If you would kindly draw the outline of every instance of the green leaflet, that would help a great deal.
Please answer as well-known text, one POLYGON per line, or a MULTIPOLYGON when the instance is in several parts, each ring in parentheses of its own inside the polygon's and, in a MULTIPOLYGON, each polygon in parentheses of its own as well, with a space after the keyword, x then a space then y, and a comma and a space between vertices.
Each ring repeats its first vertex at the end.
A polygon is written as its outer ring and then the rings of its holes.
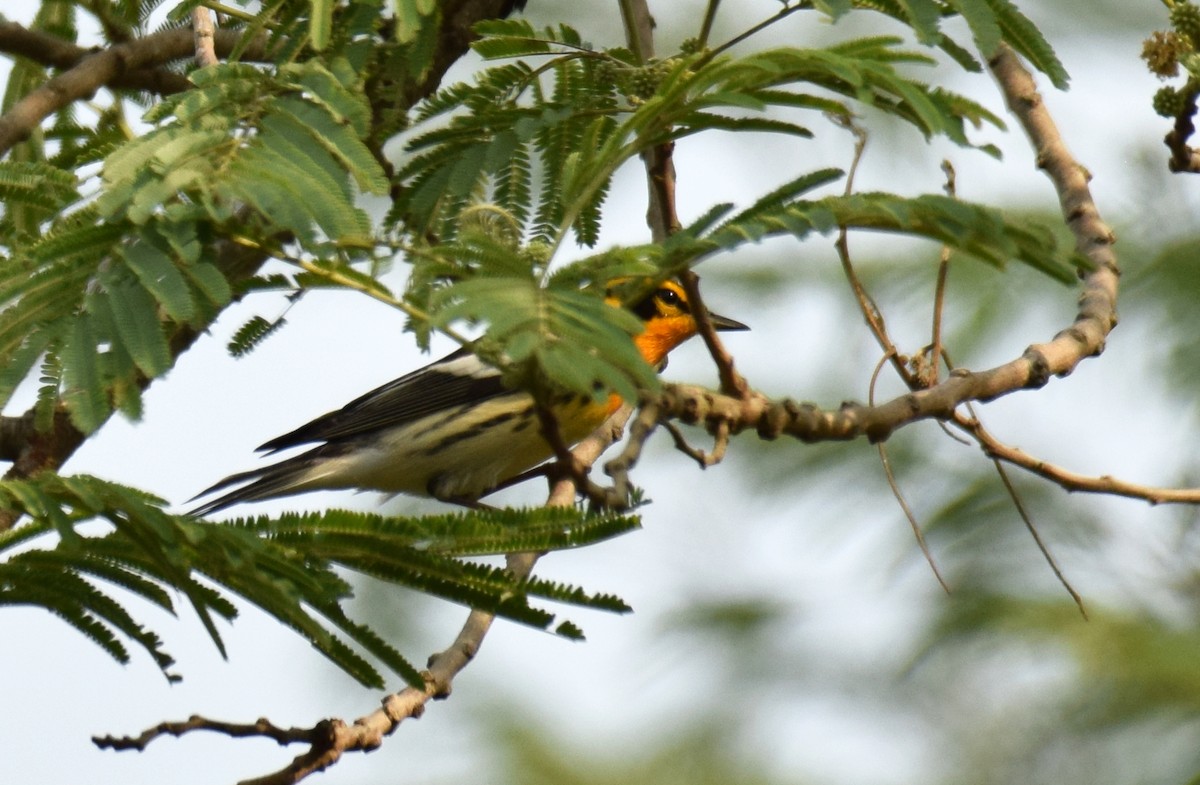
MULTIPOLYGON (((586 56, 562 43, 567 37, 552 31, 536 31, 524 20, 509 20, 480 26, 484 48, 497 53, 563 52, 546 63, 538 76, 526 66, 505 65, 482 73, 474 86, 454 85, 430 100, 417 116, 424 121, 458 106, 468 109, 438 128, 415 136, 409 145, 410 158, 399 174, 407 186, 393 215, 406 220, 409 231, 420 234, 439 226, 442 239, 452 237, 456 226, 448 219, 466 200, 491 187, 501 209, 507 209, 522 224, 522 235, 557 247, 571 229, 582 244, 592 246, 598 238, 600 212, 613 172, 649 146, 707 130, 778 132, 804 138, 812 134, 806 126, 770 117, 742 116, 725 112, 760 112, 777 106, 849 114, 851 101, 865 102, 914 125, 926 136, 943 135, 962 145, 973 145, 965 131, 966 124, 1004 126, 1001 120, 982 106, 962 96, 930 87, 895 69, 897 64, 932 65, 929 56, 902 48, 899 38, 884 36, 851 40, 822 49, 781 48, 735 57, 678 57, 643 68, 634 68, 607 51, 586 56), (523 184, 535 175, 541 178, 541 190, 531 212, 526 188, 513 192, 510 183, 523 184), (631 94, 638 79, 659 80, 658 91, 645 97, 631 94), (810 95, 805 88, 843 95, 848 102, 810 95), (502 42, 488 49, 491 36, 502 42)), ((910 11, 926 22, 933 20, 929 1, 912 4, 910 11)))
POLYGON ((282 317, 270 322, 260 316, 256 315, 243 324, 235 333, 227 345, 227 350, 232 356, 239 357, 248 354, 268 337, 286 324, 286 320, 282 317))
POLYGON ((1048 76, 1056 88, 1064 90, 1068 87, 1069 76, 1061 62, 1038 28, 1009 0, 985 0, 994 12, 1005 41, 1026 58, 1039 70, 1048 76))
POLYGON ((122 258, 141 284, 158 302, 173 320, 183 323, 190 322, 196 314, 196 308, 189 285, 172 258, 144 237, 139 241, 125 245, 122 249, 122 258))
POLYGON ((141 371, 149 377, 154 377, 166 372, 173 362, 167 343, 162 323, 158 319, 155 304, 146 290, 129 280, 110 273, 102 277, 110 305, 117 338, 119 338, 141 371))
POLYGON ((311 0, 311 12, 309 32, 310 42, 315 51, 322 51, 329 45, 333 23, 333 0, 311 0))
POLYGON ((707 244, 727 250, 771 236, 787 234, 802 238, 812 233, 827 233, 841 228, 890 231, 925 237, 963 251, 992 265, 1002 266, 1011 259, 1027 264, 1064 283, 1074 283, 1076 270, 1087 263, 1073 248, 1059 242, 1049 230, 1039 225, 1008 218, 998 210, 937 195, 925 195, 909 198, 883 193, 864 193, 806 201, 782 201, 772 206, 749 210, 705 236, 689 253, 707 253, 704 249, 707 244))
POLYGON ((69 173, 43 162, 0 161, 0 202, 5 206, 2 226, 11 225, 12 230, 31 234, 35 233, 39 217, 43 219, 77 199, 76 179, 69 173), (15 220, 12 213, 19 205, 33 210, 15 220))
POLYGON ((74 329, 62 349, 65 387, 63 397, 73 424, 84 434, 92 433, 105 421, 112 411, 104 384, 105 380, 99 367, 100 359, 96 349, 97 341, 92 325, 93 320, 86 315, 81 315, 75 319, 74 329))
POLYGON ((905 17, 910 23, 920 42, 927 45, 936 44, 939 38, 939 26, 941 14, 941 7, 933 0, 898 0, 898 4, 903 8, 905 17))
POLYGON ((583 293, 567 283, 544 288, 528 278, 483 277, 463 281, 438 292, 433 299, 435 324, 443 327, 458 319, 488 323, 488 340, 495 343, 501 356, 528 358, 521 366, 504 368, 527 382, 537 380, 540 375, 555 388, 600 400, 606 399, 611 389, 629 400, 635 399, 639 389, 656 389, 658 381, 653 369, 644 361, 630 338, 643 328, 639 320, 625 310, 612 307, 593 294, 583 293), (508 346, 518 348, 511 355, 508 346))
POLYGON ((991 56, 1004 38, 996 16, 987 0, 950 0, 950 4, 963 18, 971 29, 976 45, 985 57, 991 56))
POLYGON ((256 605, 309 640, 323 654, 367 686, 381 687, 384 681, 371 662, 347 644, 348 640, 409 683, 422 684, 418 670, 374 631, 347 616, 342 607, 351 589, 333 568, 337 565, 494 612, 538 628, 558 631, 563 622, 550 612, 528 605, 530 596, 613 612, 629 611, 620 598, 538 578, 518 583, 502 568, 459 561, 454 555, 575 547, 594 543, 636 529, 637 518, 616 515, 588 516, 573 508, 474 511, 416 518, 394 518, 342 511, 214 523, 164 513, 163 501, 123 486, 86 476, 64 477, 47 472, 30 481, 0 481, 0 507, 27 515, 13 530, 0 533, 0 606, 31 605, 47 608, 123 663, 130 659, 127 641, 146 651, 169 679, 179 678, 157 635, 138 620, 125 595, 113 596, 105 587, 110 584, 174 613, 174 598, 183 595, 195 609, 220 649, 223 644, 212 617, 233 618, 237 611, 228 598, 234 593, 256 605), (115 530, 103 535, 80 535, 74 527, 97 518, 110 522, 115 530), (51 530, 63 535, 58 545, 29 547, 51 530))

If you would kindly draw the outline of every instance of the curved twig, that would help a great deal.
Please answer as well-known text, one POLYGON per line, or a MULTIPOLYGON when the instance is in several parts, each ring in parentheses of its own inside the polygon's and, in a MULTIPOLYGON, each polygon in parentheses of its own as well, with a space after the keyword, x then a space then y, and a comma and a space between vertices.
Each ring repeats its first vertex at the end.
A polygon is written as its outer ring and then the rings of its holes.
POLYGON ((1011 464, 1050 481, 1069 491, 1118 496, 1145 501, 1151 504, 1200 504, 1200 489, 1188 489, 1166 488, 1136 484, 1106 475, 1097 477, 1080 474, 1032 456, 997 439, 976 420, 959 416, 954 422, 979 443, 986 454, 993 459, 1011 464))

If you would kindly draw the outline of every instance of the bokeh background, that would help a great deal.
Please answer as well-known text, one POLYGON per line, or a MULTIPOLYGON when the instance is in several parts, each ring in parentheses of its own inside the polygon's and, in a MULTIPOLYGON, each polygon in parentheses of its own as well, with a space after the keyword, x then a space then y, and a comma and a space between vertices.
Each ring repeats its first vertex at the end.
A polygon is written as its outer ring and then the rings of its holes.
MULTIPOLYGON (((1200 550, 1195 510, 1075 495, 1013 470, 1021 496, 1092 616, 1085 623, 1041 557, 987 460, 929 423, 903 429, 887 445, 897 476, 954 591, 944 595, 921 556, 871 445, 734 442, 724 463, 703 473, 657 436, 635 475, 650 497, 643 530, 604 544, 543 559, 538 574, 618 594, 636 609, 629 617, 567 612, 589 636, 582 645, 499 622, 447 702, 434 704, 372 755, 351 757, 318 778, 321 783, 536 785, 740 785, 954 783, 1187 783, 1200 773, 1200 550)), ((1073 77, 1069 93, 1040 85, 1072 151, 1092 173, 1098 208, 1120 237, 1123 318, 1104 355, 1038 392, 1017 394, 979 408, 986 423, 1006 441, 1073 470, 1158 485, 1198 484, 1196 395, 1200 381, 1200 244, 1196 243, 1197 182, 1166 171, 1165 122, 1149 108, 1157 83, 1138 59, 1142 38, 1166 25, 1166 8, 1156 0, 1023 0, 1019 5, 1045 32, 1073 77)), ((144 655, 124 667, 44 612, 6 609, 0 617, 0 755, 5 782, 226 783, 275 770, 299 750, 203 734, 157 741, 143 754, 98 751, 89 736, 128 733, 190 715, 304 726, 328 716, 350 719, 372 711, 379 700, 251 608, 225 633, 230 659, 222 660, 193 618, 137 609, 164 636, 186 679, 171 687, 144 655)), ((234 307, 147 397, 143 422, 113 420, 66 467, 143 487, 179 505, 221 476, 254 465, 252 447, 431 359, 417 353, 398 313, 358 295, 315 291, 290 308, 282 296, 257 295, 234 307), (239 362, 223 349, 235 329, 253 313, 273 318, 286 310, 289 327, 239 362)), ((842 277, 830 237, 802 243, 776 240, 703 265, 708 304, 755 328, 728 338, 739 367, 759 390, 827 405, 864 398, 878 355, 842 277)), ((1053 219, 1058 207, 1019 130, 980 132, 1005 152, 1001 162, 866 116, 872 132, 857 186, 910 194, 942 188, 941 160, 954 163, 959 196, 1053 219)), ((964 258, 953 263, 946 309, 947 346, 958 364, 979 368, 1006 361, 1071 322, 1077 293, 1026 269, 998 271, 964 258)), ((799 172, 850 163, 852 138, 826 122, 808 118, 815 140, 710 135, 681 142, 676 157, 684 221, 720 201, 746 202, 799 172)), ((913 352, 928 341, 937 247, 856 235, 851 250, 899 345, 913 352)), ((416 661, 450 643, 466 610, 362 582, 355 605, 416 661)), ((622 41, 616 4, 531 0, 526 14, 537 23, 567 20, 598 46, 622 41)), ((629 166, 613 189, 602 244, 645 241, 643 175, 629 166)), ((758 42, 816 43, 895 28, 820 22, 816 14, 797 14, 758 42)), ((662 53, 697 32, 702 1, 653 2, 662 53)), ((776 0, 726 0, 713 39, 721 41, 779 9, 776 0)), ((254 512, 337 506, 380 509, 375 495, 317 494, 258 506, 254 512)), ((1003 103, 989 77, 943 69, 937 77, 1003 115, 1003 103)), ((672 355, 670 379, 712 383, 715 373, 698 343, 672 355)), ((508 492, 503 502, 537 504, 544 492, 537 483, 508 492)), ((437 509, 433 503, 393 499, 382 508, 396 514, 437 509)), ((36 8, 30 0, 6 0, 3 14, 27 22, 36 8)), ((468 60, 447 78, 466 79, 478 62, 468 60)), ((399 286, 405 269, 400 261, 386 280, 399 286)), ((901 391, 885 374, 879 396, 901 391)))

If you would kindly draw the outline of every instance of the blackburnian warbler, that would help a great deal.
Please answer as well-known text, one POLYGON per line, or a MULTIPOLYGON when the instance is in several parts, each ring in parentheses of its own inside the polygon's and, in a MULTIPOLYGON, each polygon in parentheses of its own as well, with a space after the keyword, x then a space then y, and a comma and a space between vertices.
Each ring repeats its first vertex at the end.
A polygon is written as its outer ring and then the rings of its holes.
MULTIPOLYGON (((504 386, 500 372, 464 348, 372 391, 338 409, 258 447, 270 454, 304 444, 322 443, 303 454, 266 467, 232 475, 203 492, 197 498, 242 483, 248 483, 203 505, 192 512, 202 516, 240 502, 262 500, 315 490, 354 489, 429 496, 445 501, 472 502, 551 457, 554 452, 541 434, 532 395, 504 386)), ((644 360, 658 368, 671 350, 698 333, 698 327, 682 286, 668 280, 630 309, 645 322, 644 330, 633 339, 644 360)), ((575 444, 601 425, 623 402, 613 394, 606 403, 578 397, 553 409, 564 443, 575 444)), ((717 331, 746 330, 747 325, 709 312, 709 319, 717 331)))

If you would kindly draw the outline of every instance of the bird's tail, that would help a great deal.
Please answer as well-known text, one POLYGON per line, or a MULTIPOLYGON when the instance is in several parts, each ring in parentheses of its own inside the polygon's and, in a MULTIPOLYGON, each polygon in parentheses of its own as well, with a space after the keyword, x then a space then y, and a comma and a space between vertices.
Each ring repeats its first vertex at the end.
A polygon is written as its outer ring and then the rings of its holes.
POLYGON ((269 466, 235 474, 225 478, 190 499, 189 503, 219 491, 242 483, 246 484, 201 505, 190 511, 190 515, 201 517, 242 502, 255 501, 285 496, 311 489, 312 469, 317 462, 314 450, 269 466))

